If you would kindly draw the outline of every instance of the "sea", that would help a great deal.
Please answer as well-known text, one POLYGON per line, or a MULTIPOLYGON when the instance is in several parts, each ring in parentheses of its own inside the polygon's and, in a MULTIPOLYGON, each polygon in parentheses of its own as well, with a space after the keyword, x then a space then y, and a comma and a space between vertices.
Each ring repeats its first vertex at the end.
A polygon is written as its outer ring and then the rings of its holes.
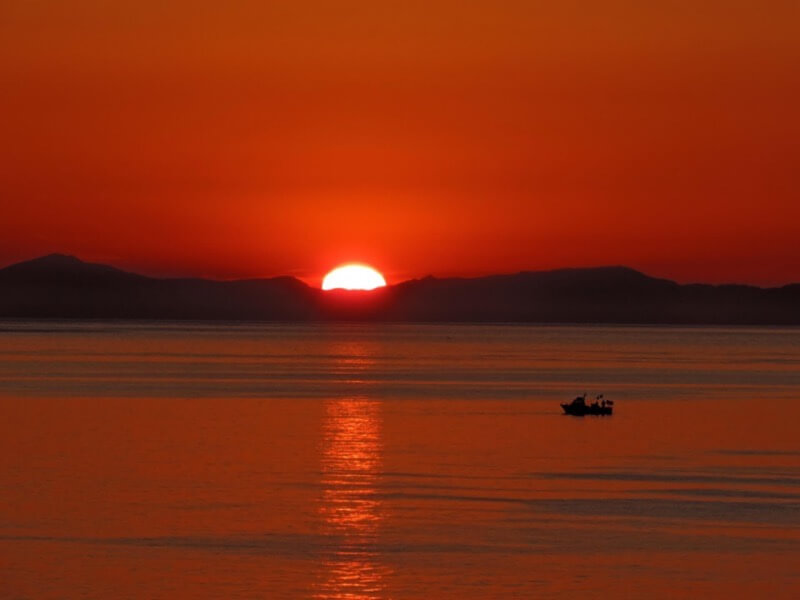
POLYGON ((800 598, 800 328, 318 323, 314 324, 0 321, 0 599, 268 599, 715 598, 800 598), (558 405, 582 394, 614 401, 613 416, 567 416, 558 405))

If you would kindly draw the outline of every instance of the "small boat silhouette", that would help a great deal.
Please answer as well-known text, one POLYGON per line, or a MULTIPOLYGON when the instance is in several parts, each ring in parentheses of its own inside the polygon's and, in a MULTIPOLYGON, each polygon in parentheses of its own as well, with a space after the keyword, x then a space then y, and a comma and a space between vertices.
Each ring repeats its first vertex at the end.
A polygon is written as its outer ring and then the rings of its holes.
POLYGON ((562 403, 561 406, 565 414, 574 416, 597 415, 605 416, 613 414, 613 401, 605 400, 602 394, 598 395, 593 403, 589 404, 586 403, 586 394, 575 398, 570 404, 562 403))

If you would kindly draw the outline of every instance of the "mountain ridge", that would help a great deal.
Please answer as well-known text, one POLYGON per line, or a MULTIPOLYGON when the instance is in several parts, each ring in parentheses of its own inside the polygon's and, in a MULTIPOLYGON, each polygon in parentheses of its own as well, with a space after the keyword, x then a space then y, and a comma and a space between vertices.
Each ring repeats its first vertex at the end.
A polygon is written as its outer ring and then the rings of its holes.
POLYGON ((626 266, 578 267, 472 277, 437 278, 432 276, 404 281, 369 292, 343 291, 324 292, 293 277, 254 278, 226 281, 198 278, 155 278, 62 254, 51 254, 0 268, 0 318, 93 318, 314 321, 345 320, 449 322, 511 322, 800 325, 800 283, 771 288, 739 284, 683 284, 651 276, 626 266))

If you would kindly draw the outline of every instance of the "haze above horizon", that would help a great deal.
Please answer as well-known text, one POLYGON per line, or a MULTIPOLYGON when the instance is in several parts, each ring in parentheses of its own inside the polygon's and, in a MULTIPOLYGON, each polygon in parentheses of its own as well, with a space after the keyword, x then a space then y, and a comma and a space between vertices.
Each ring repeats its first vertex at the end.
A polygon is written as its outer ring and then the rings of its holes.
POLYGON ((425 276, 470 276, 580 266, 623 265, 675 281, 777 285, 800 280, 800 178, 796 177, 800 156, 800 39, 794 2, 629 3, 464 3, 444 0, 395 6, 358 1, 343 5, 328 1, 211 3, 120 0, 114 3, 7 0, 0 21, 0 111, 7 117, 0 154, 0 190, 5 201, 0 225, 0 265, 59 251, 153 276, 197 276, 230 279, 288 274, 315 283, 333 266, 356 260, 376 266, 391 282, 425 276))

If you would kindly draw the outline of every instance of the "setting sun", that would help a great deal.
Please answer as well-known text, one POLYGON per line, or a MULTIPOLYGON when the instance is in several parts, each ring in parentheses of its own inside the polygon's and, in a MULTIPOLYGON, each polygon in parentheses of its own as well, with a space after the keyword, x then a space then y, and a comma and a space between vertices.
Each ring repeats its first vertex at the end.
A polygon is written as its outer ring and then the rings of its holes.
POLYGON ((338 267, 327 274, 324 278, 322 284, 322 290, 344 289, 351 290, 371 290, 376 288, 385 286, 386 282, 384 278, 379 272, 372 268, 364 265, 351 264, 338 267))

